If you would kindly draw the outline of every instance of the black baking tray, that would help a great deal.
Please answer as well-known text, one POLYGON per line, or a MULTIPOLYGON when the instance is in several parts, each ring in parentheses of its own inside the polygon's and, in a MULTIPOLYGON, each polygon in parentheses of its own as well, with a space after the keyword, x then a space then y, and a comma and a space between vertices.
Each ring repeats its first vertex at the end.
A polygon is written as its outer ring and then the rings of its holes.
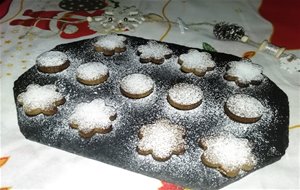
POLYGON ((137 53, 137 46, 146 44, 149 40, 131 36, 124 35, 127 39, 127 51, 110 57, 96 51, 93 45, 98 37, 56 46, 53 50, 65 52, 70 60, 70 67, 60 73, 52 74, 47 74, 39 72, 36 65, 31 68, 19 77, 14 84, 14 94, 15 100, 20 93, 24 92, 29 84, 37 84, 41 85, 54 84, 66 99, 66 103, 58 108, 58 113, 52 116, 46 116, 42 114, 32 117, 26 116, 23 109, 16 100, 17 113, 20 130, 27 139, 89 158, 182 186, 193 189, 219 189, 245 176, 254 171, 279 160, 285 153, 288 143, 289 106, 286 94, 275 84, 265 76, 261 84, 244 88, 240 88, 232 82, 223 79, 227 62, 240 60, 241 58, 227 54, 215 52, 209 52, 217 65, 213 71, 209 71, 203 78, 190 73, 183 73, 177 61, 179 55, 191 49, 204 50, 164 42, 173 52, 172 57, 160 65, 149 63, 140 63, 137 53), (198 144, 198 139, 211 135, 225 134, 230 133, 237 137, 248 139, 253 146, 253 153, 258 159, 257 166, 250 172, 241 172, 237 177, 229 178, 223 175, 215 169, 209 168, 202 163, 200 158, 203 151, 198 144), (152 123, 161 118, 169 119, 173 123, 179 124, 185 127, 187 131, 186 138, 187 148, 184 154, 179 156, 173 155, 169 160, 162 162, 154 160, 151 155, 145 156, 137 154, 138 132, 142 125, 152 123), (92 101, 97 98, 105 99, 106 104, 115 108, 117 113, 117 118, 113 123, 113 130, 107 134, 97 134, 90 138, 86 139, 79 136, 78 130, 70 128, 68 120, 77 103, 92 101), (250 95, 258 99, 268 109, 259 122, 251 124, 240 124, 229 119, 223 112, 224 103, 230 95, 241 93, 250 95), (203 90, 204 96, 203 102, 199 107, 189 111, 178 110, 169 105, 166 98, 168 89, 178 82, 192 83, 198 86, 203 90), (122 78, 133 73, 142 73, 151 77, 155 82, 155 88, 153 93, 144 99, 132 99, 122 96, 119 87, 119 83, 122 78), (75 73, 77 66, 87 62, 101 62, 109 67, 109 78, 105 83, 94 86, 86 86, 76 81, 75 73))

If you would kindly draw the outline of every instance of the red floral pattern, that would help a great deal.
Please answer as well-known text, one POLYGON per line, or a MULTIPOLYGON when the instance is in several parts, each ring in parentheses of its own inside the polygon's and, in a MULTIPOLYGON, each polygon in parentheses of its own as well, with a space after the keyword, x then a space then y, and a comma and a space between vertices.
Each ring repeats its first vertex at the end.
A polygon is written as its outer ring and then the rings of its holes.
POLYGON ((100 16, 105 12, 102 10, 97 10, 92 13, 85 11, 68 12, 60 11, 33 11, 29 9, 29 10, 24 11, 23 16, 27 16, 31 18, 23 19, 16 19, 11 21, 9 25, 18 25, 27 26, 29 27, 34 26, 39 28, 43 30, 51 30, 50 26, 50 22, 54 19, 52 18, 58 19, 60 19, 56 21, 56 25, 57 29, 61 31, 59 35, 63 38, 68 39, 77 38, 94 34, 97 32, 88 28, 88 21, 83 18, 85 18, 89 16, 93 17, 94 16, 100 16), (67 33, 65 30, 66 27, 72 25, 76 27, 78 30, 72 33, 67 33), (84 19, 78 19, 79 15, 80 16, 84 19), (62 14, 62 16, 58 16, 62 14))
POLYGON ((184 190, 184 188, 180 187, 170 183, 164 181, 160 181, 162 182, 162 187, 161 187, 157 190, 184 190))

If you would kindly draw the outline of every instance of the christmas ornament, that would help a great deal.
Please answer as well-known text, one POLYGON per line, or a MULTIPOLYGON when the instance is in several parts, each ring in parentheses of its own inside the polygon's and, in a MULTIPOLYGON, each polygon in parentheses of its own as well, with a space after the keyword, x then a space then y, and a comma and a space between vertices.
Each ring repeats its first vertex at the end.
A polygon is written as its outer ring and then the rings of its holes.
POLYGON ((281 67, 291 72, 297 71, 300 72, 300 58, 293 54, 286 53, 284 47, 278 47, 266 40, 265 40, 260 43, 254 41, 250 39, 250 37, 246 35, 243 27, 239 25, 225 22, 221 22, 214 24, 205 22, 199 23, 194 23, 188 24, 184 22, 181 18, 177 18, 177 22, 170 22, 173 24, 177 24, 182 34, 187 30, 191 29, 193 27, 191 26, 209 25, 213 27, 213 33, 217 39, 222 40, 240 41, 241 42, 246 43, 255 47, 260 51, 272 55, 280 61, 281 67))
POLYGON ((89 28, 92 30, 102 33, 107 33, 122 32, 126 31, 133 30, 145 21, 145 20, 141 12, 134 6, 129 6, 131 7, 116 7, 118 8, 111 7, 107 7, 104 14, 100 16, 91 17, 87 17, 87 21, 89 22, 89 28))
POLYGON ((234 41, 241 40, 242 37, 245 36, 245 32, 243 28, 240 26, 236 24, 230 24, 223 22, 221 22, 214 25, 213 32, 216 38, 222 40, 232 40, 234 41))
POLYGON ((249 36, 245 35, 245 31, 244 31, 243 27, 236 24, 230 24, 225 22, 221 22, 214 25, 213 32, 216 38, 220 40, 230 40, 243 42, 258 48, 258 50, 264 52, 277 58, 278 58, 282 68, 289 68, 289 72, 296 71, 300 72, 300 60, 297 56, 293 54, 289 54, 285 52, 285 48, 276 46, 275 45, 270 43, 269 41, 265 40, 260 43, 254 42, 256 41, 251 40, 249 36), (286 64, 293 64, 293 67, 282 66, 286 64))

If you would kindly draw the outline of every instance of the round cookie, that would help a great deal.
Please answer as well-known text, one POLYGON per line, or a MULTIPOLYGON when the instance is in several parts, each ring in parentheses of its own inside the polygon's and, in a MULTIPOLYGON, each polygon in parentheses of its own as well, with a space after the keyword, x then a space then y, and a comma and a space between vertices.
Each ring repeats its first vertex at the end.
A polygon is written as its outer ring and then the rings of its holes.
POLYGON ((136 99, 143 98, 149 95, 153 92, 154 88, 154 82, 149 76, 142 74, 132 74, 123 78, 120 83, 120 89, 122 94, 130 98, 136 99))
POLYGON ((76 71, 76 77, 79 82, 86 85, 96 85, 102 83, 108 79, 109 74, 108 67, 98 62, 89 62, 79 66, 76 71))
POLYGON ((151 154, 154 159, 158 161, 165 161, 169 159, 173 155, 179 155, 184 153, 186 148, 186 143, 184 138, 186 133, 185 129, 181 126, 173 124, 167 119, 162 119, 161 120, 157 120, 154 124, 150 124, 142 126, 138 134, 139 140, 137 148, 138 153, 142 155, 146 155, 151 154))
POLYGON ((224 108, 225 112, 232 120, 243 123, 253 123, 258 121, 262 116, 265 108, 264 107, 261 103, 260 101, 253 97, 245 94, 237 94, 228 98, 228 99, 225 104, 224 108))
POLYGON ((17 99, 18 103, 23 106, 24 111, 27 116, 35 116, 40 114, 49 115, 47 116, 53 115, 58 112, 57 106, 61 105, 65 103, 65 99, 61 93, 57 92, 57 89, 55 85, 47 85, 41 86, 37 84, 31 84, 27 86, 26 91, 18 95, 17 99))
POLYGON ((181 110, 189 110, 193 109, 197 107, 201 104, 203 97, 203 93, 201 89, 197 86, 192 84, 182 83, 177 83, 179 84, 175 84, 170 90, 169 88, 167 99, 171 106, 181 110))
POLYGON ((224 175, 228 177, 234 177, 238 175, 241 170, 245 171, 249 171, 253 169, 257 163, 256 157, 252 154, 252 150, 249 142, 247 139, 237 138, 229 133, 225 135, 215 136, 211 136, 205 137, 199 140, 199 144, 204 150, 201 156, 201 160, 203 164, 211 168, 215 168, 224 175))
POLYGON ((66 54, 62 52, 58 51, 49 51, 43 53, 37 57, 36 62, 38 70, 45 73, 55 73, 60 72, 69 67, 70 63, 66 54))
POLYGON ((108 35, 104 36, 100 36, 97 41, 94 45, 97 51, 102 52, 103 52, 103 54, 107 56, 111 56, 115 54, 116 53, 120 53, 126 51, 126 37, 117 35, 108 35))

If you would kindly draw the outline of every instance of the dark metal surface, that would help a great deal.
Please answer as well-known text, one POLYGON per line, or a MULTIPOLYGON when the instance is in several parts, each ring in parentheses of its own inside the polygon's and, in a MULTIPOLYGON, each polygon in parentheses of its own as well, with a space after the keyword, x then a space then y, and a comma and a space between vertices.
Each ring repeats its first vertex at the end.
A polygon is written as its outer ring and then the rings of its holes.
POLYGON ((28 84, 55 84, 66 99, 66 103, 59 107, 58 113, 52 116, 39 115, 34 117, 29 117, 25 115, 22 107, 16 101, 19 126, 21 131, 26 138, 50 146, 123 168, 149 176, 194 189, 217 189, 225 186, 245 176, 250 172, 243 172, 235 178, 229 178, 222 175, 215 169, 209 168, 202 164, 200 157, 203 151, 198 145, 199 138, 211 135, 230 133, 238 137, 248 139, 253 146, 253 154, 259 159, 254 171, 278 160, 283 156, 288 145, 288 135, 289 109, 287 96, 271 81, 266 76, 261 85, 244 88, 239 88, 233 83, 223 79, 226 64, 230 61, 241 59, 236 56, 214 52, 210 52, 217 65, 215 69, 209 72, 203 77, 199 77, 181 72, 177 59, 180 54, 185 53, 192 48, 166 43, 174 52, 173 56, 161 65, 150 64, 141 64, 136 53, 138 45, 146 44, 148 40, 127 36, 128 41, 127 50, 123 53, 109 57, 103 56, 101 52, 96 52, 93 45, 95 38, 57 46, 53 49, 64 52, 69 56, 71 64, 65 71, 55 74, 46 74, 39 72, 35 65, 28 70, 15 81, 14 91, 15 99, 20 93, 25 91, 28 84), (187 143, 187 150, 183 155, 171 157, 168 161, 162 162, 155 161, 150 155, 146 156, 139 155, 136 150, 138 139, 138 131, 142 125, 151 123, 160 118, 166 118, 185 127, 187 131, 186 139, 187 143), (74 108, 78 103, 91 101, 96 98, 103 98, 108 105, 116 108, 117 118, 113 124, 113 130, 107 134, 97 134, 88 140, 79 136, 78 131, 69 127, 68 120, 74 108), (237 93, 244 93, 259 99, 267 109, 261 120, 253 124, 240 124, 229 119, 224 113, 223 108, 225 100, 230 96, 237 93), (201 87, 204 94, 203 102, 198 108, 188 111, 177 110, 169 105, 166 99, 167 89, 179 82, 192 83, 201 87), (119 89, 119 83, 122 78, 133 73, 142 73, 151 77, 155 82, 155 91, 149 96, 142 99, 134 100, 122 96, 119 89), (110 74, 108 79, 105 83, 92 87, 83 85, 76 81, 75 70, 81 63, 98 61, 108 66, 110 74))

